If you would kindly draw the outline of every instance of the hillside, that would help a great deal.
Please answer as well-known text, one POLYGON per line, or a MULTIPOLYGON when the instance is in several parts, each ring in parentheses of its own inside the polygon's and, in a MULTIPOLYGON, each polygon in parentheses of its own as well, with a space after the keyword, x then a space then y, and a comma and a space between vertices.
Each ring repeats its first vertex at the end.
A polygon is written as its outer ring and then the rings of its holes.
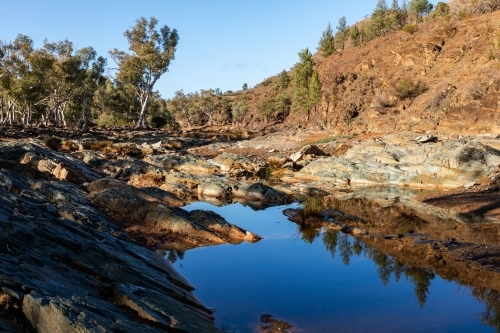
MULTIPOLYGON (((306 115, 291 113, 285 120, 284 125, 302 124, 309 128, 328 129, 334 133, 361 132, 384 132, 410 130, 417 131, 437 130, 446 132, 469 133, 496 132, 500 127, 500 101, 498 97, 500 90, 500 11, 460 19, 440 18, 419 24, 418 31, 412 34, 400 31, 370 41, 365 46, 348 48, 343 52, 324 58, 318 54, 314 55, 322 86, 322 100, 305 122, 306 115)), ((267 96, 277 95, 275 84, 277 80, 276 76, 266 80, 254 88, 244 92, 250 99, 251 111, 245 116, 247 125, 262 126, 256 106, 267 96)))

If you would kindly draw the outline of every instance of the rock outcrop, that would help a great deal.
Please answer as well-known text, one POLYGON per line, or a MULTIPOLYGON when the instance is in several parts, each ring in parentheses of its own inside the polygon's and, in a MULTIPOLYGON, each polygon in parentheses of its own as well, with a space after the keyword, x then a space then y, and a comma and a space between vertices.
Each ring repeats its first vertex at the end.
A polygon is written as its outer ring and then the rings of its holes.
POLYGON ((77 185, 67 182, 30 179, 9 170, 1 169, 0 174, 0 277, 0 287, 14 306, 16 318, 22 321, 24 327, 37 332, 134 332, 187 331, 220 332, 213 324, 212 314, 192 294, 193 287, 173 269, 167 261, 156 253, 129 242, 129 236, 119 231, 111 221, 110 217, 86 199, 87 193, 77 185))
POLYGON ((374 185, 386 184, 415 187, 434 187, 445 188, 458 187, 477 180, 493 172, 500 163, 500 151, 496 149, 500 144, 500 140, 491 138, 467 138, 444 140, 439 142, 417 143, 411 134, 385 135, 382 139, 375 139, 359 142, 341 156, 324 158, 313 161, 294 176, 299 179, 337 182, 341 185, 365 184, 374 185))

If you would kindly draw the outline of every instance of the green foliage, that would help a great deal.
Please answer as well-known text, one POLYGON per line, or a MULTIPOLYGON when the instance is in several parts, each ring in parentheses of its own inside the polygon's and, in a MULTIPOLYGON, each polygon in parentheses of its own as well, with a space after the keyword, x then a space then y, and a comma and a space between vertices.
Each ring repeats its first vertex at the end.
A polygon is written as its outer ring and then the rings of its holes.
POLYGON ((433 18, 444 17, 450 14, 450 8, 448 4, 443 2, 438 2, 432 14, 432 16, 433 18))
POLYGON ((238 122, 242 120, 248 112, 249 110, 249 106, 246 98, 244 97, 239 97, 234 100, 231 105, 231 109, 233 121, 234 121, 238 122))
POLYGON ((369 24, 370 33, 373 37, 372 38, 378 37, 383 35, 387 33, 387 28, 389 25, 387 5, 386 5, 384 0, 381 4, 380 0, 371 16, 370 26, 369 24))
POLYGON ((289 112, 292 102, 291 98, 288 94, 284 93, 279 94, 275 99, 274 106, 275 111, 281 114, 281 115, 283 122, 286 116, 289 112))
POLYGON ((291 79, 287 72, 284 69, 278 76, 278 88, 284 90, 286 90, 290 84, 291 83, 291 79))
POLYGON ((249 84, 245 83, 242 85, 242 89, 243 91, 248 90, 248 85, 249 84))
POLYGON ((321 197, 309 197, 302 202, 303 209, 301 213, 303 218, 311 217, 316 216, 320 216, 321 211, 324 209, 323 198, 321 197))
POLYGON ((140 112, 136 127, 146 127, 145 115, 148 108, 150 99, 154 86, 160 77, 167 71, 170 64, 174 57, 179 37, 175 29, 172 30, 166 25, 157 30, 156 28, 158 21, 153 17, 148 21, 146 18, 142 17, 136 21, 136 25, 130 30, 126 30, 124 34, 128 41, 131 54, 115 49, 109 53, 118 65, 118 73, 116 79, 123 84, 133 86, 136 91, 141 104, 140 112))
POLYGON ((409 3, 409 12, 416 15, 418 20, 420 20, 423 16, 429 14, 432 10, 434 5, 427 0, 411 0, 409 3))
POLYGON ((375 10, 376 11, 386 12, 388 10, 388 6, 386 0, 378 0, 376 5, 375 10))
POLYGON ((299 52, 299 62, 295 64, 293 70, 292 83, 293 89, 294 87, 292 98, 292 109, 296 112, 308 112, 314 101, 311 101, 310 97, 315 95, 309 93, 310 86, 310 82, 314 72, 312 56, 307 48, 299 52))
POLYGON ((331 27, 330 23, 329 23, 326 30, 324 31, 323 32, 319 42, 318 50, 323 57, 327 57, 336 52, 335 45, 335 41, 333 31, 331 27))
POLYGON ((360 43, 360 39, 361 33, 359 29, 356 25, 355 25, 351 27, 349 31, 349 36, 354 46, 358 46, 360 43))
POLYGON ((274 98, 270 97, 267 97, 263 98, 258 106, 258 110, 261 117, 261 119, 263 119, 267 122, 273 116, 276 109, 275 108, 275 102, 274 98))
POLYGON ((419 81, 416 82, 409 78, 400 78, 395 81, 391 84, 397 97, 401 98, 401 99, 417 97, 428 89, 426 85, 419 81))
POLYGON ((402 28, 402 30, 408 33, 412 34, 418 31, 418 24, 405 24, 402 28))
POLYGON ((348 32, 349 26, 347 25, 347 21, 345 17, 344 16, 339 19, 339 20, 337 27, 336 26, 337 32, 335 39, 339 47, 340 47, 343 51, 345 46, 345 42, 348 37, 348 32))
POLYGON ((321 84, 318 72, 314 70, 310 80, 309 83, 309 90, 308 99, 310 104, 313 105, 317 103, 321 100, 321 84))

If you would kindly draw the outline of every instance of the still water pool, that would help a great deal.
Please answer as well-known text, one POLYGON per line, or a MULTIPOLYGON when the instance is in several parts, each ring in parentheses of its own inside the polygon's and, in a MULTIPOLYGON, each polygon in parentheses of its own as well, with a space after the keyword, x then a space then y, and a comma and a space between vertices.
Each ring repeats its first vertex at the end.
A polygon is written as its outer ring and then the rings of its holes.
POLYGON ((280 206, 257 211, 240 204, 217 207, 199 202, 184 208, 188 210, 199 209, 216 211, 228 221, 262 236, 263 240, 254 244, 224 245, 195 249, 184 252, 168 252, 167 256, 196 289, 194 293, 207 306, 215 310, 216 324, 228 332, 257 332, 260 314, 268 313, 294 325, 293 332, 496 332, 491 326, 500 321, 500 316, 494 311, 498 292, 461 286, 455 282, 444 280, 432 271, 403 265, 395 259, 345 234, 332 231, 300 230, 296 224, 288 221, 282 213, 284 209, 296 206, 280 206), (483 295, 477 298, 472 295, 483 295))

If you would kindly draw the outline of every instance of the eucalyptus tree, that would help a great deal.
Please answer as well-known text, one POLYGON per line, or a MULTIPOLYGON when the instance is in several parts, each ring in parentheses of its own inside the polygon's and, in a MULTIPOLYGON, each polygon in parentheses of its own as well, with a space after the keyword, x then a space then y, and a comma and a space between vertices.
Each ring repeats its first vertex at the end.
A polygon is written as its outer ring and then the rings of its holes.
POLYGON ((219 88, 213 89, 211 88, 206 90, 201 89, 199 95, 198 106, 201 111, 206 117, 206 122, 213 126, 213 118, 217 111, 221 111, 222 103, 222 92, 219 88))
POLYGON ((174 97, 168 101, 168 106, 179 120, 186 123, 188 127, 192 127, 192 121, 195 116, 194 108, 195 106, 195 96, 191 93, 187 94, 186 95, 182 89, 177 91, 176 90, 174 97))
POLYGON ((40 83, 40 76, 34 71, 32 62, 34 50, 33 45, 33 41, 27 36, 19 34, 11 44, 3 43, 3 55, 1 65, 3 71, 0 79, 2 107, 6 112, 5 119, 2 112, 2 124, 12 124, 15 120, 16 113, 21 115, 21 121, 23 125, 27 125, 31 123, 31 119, 34 109, 40 109, 40 106, 36 106, 36 102, 40 98, 43 87, 40 83))
POLYGON ((231 106, 232 117, 233 123, 238 123, 242 121, 249 110, 250 109, 248 103, 247 97, 243 95, 240 95, 232 101, 231 106))
POLYGON ((86 47, 77 51, 77 56, 80 60, 80 74, 79 79, 80 83, 82 107, 82 125, 81 127, 82 131, 87 132, 89 126, 91 105, 93 101, 94 95, 100 85, 104 84, 105 80, 104 73, 106 65, 106 60, 102 57, 97 57, 96 51, 91 47, 86 47))
POLYGON ((131 53, 129 53, 115 49, 109 52, 111 56, 118 66, 118 71, 116 80, 128 85, 133 86, 140 101, 141 108, 136 128, 147 127, 146 120, 146 114, 151 95, 153 91, 153 87, 163 74, 167 72, 170 64, 174 57, 179 37, 176 29, 171 30, 167 25, 162 26, 158 31, 156 28, 158 20, 152 16, 149 20, 143 17, 136 20, 136 25, 129 30, 126 30, 124 34, 127 39, 131 53))
POLYGON ((99 115, 97 121, 100 126, 105 125, 127 125, 134 122, 134 118, 140 106, 140 104, 133 87, 115 82, 108 78, 105 78, 103 84, 98 86, 98 87, 94 94, 92 104, 90 105, 92 112, 99 115))
POLYGON ((38 82, 43 85, 45 96, 36 104, 42 104, 46 106, 46 114, 42 116, 44 125, 47 125, 51 119, 53 124, 57 126, 61 125, 66 127, 65 112, 69 102, 78 94, 81 87, 85 71, 82 67, 82 57, 76 54, 73 43, 65 39, 66 40, 50 43, 46 39, 42 48, 33 52, 30 59, 33 66, 33 73, 38 78, 38 82))

